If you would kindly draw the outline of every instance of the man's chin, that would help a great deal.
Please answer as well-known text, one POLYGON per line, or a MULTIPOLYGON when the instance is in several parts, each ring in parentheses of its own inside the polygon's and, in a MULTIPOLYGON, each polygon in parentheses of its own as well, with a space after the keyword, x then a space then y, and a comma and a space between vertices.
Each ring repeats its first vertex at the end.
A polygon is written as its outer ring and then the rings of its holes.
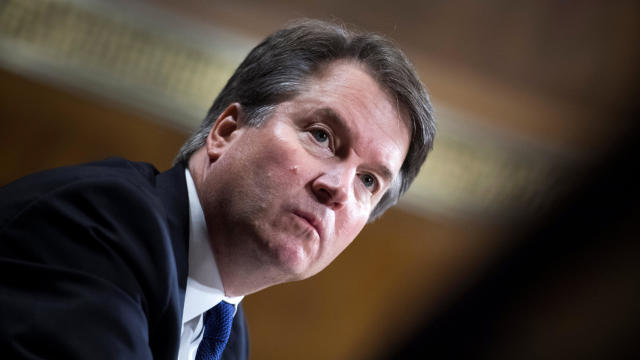
POLYGON ((274 267, 281 274, 282 282, 295 281, 305 279, 316 273, 311 271, 311 265, 310 258, 307 253, 299 249, 293 249, 285 248, 283 249, 278 249, 277 255, 275 253, 273 259, 274 263, 274 267))
POLYGON ((305 260, 307 259, 301 259, 293 257, 287 257, 278 259, 277 267, 282 274, 286 281, 295 281, 304 279, 309 277, 309 267, 307 262, 305 260))
POLYGON ((268 245, 268 249, 273 267, 277 269, 289 281, 301 280, 312 275, 311 270, 313 266, 313 262, 316 257, 318 246, 307 240, 301 240, 298 236, 287 234, 286 236, 278 237, 272 237, 272 241, 268 245))

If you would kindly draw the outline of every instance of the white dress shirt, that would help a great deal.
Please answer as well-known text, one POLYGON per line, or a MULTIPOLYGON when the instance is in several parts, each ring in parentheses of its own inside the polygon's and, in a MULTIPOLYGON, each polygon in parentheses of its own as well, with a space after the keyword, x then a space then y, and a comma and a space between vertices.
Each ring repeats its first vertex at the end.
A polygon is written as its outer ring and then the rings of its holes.
POLYGON ((185 169, 185 174, 188 192, 190 217, 188 263, 188 276, 186 289, 178 360, 194 360, 203 335, 203 313, 223 300, 236 306, 244 297, 229 297, 225 296, 222 282, 210 244, 204 214, 196 190, 195 185, 188 169, 185 169))

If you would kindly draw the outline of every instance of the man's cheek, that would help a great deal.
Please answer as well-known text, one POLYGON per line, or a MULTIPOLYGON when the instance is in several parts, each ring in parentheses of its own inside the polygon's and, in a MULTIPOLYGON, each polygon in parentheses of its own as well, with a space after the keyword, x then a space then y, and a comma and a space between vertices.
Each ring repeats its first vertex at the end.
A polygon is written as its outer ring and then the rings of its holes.
POLYGON ((304 158, 300 148, 286 143, 278 147, 276 151, 271 151, 265 155, 265 164, 270 164, 269 166, 265 165, 265 174, 275 183, 279 183, 287 188, 287 190, 292 190, 297 187, 302 186, 304 181, 304 175, 309 172, 310 160, 304 158))

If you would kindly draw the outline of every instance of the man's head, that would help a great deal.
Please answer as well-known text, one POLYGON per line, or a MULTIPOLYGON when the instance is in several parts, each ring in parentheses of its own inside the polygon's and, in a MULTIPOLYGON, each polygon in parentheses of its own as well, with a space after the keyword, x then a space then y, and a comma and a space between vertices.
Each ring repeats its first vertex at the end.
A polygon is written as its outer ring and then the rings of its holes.
POLYGON ((214 103, 201 129, 185 144, 177 160, 189 162, 208 225, 214 251, 228 296, 244 294, 278 283, 306 278, 321 270, 349 245, 368 220, 376 217, 393 204, 414 178, 431 146, 434 128, 429 102, 425 90, 402 53, 385 40, 375 35, 354 35, 334 25, 315 21, 308 21, 276 32, 255 48, 240 66, 214 103))
POLYGON ((242 125, 258 126, 265 121, 277 105, 303 91, 312 75, 324 65, 340 60, 352 60, 362 64, 367 71, 409 117, 411 134, 410 146, 405 160, 393 187, 386 193, 369 217, 372 221, 396 203, 401 195, 406 191, 417 174, 432 146, 435 132, 433 112, 428 95, 411 64, 404 55, 394 44, 376 34, 351 32, 338 25, 315 20, 302 20, 274 33, 254 48, 236 70, 214 102, 201 126, 187 141, 180 150, 175 162, 187 162, 192 153, 204 146, 206 138, 219 115, 232 103, 237 102, 242 106, 243 116, 242 125))

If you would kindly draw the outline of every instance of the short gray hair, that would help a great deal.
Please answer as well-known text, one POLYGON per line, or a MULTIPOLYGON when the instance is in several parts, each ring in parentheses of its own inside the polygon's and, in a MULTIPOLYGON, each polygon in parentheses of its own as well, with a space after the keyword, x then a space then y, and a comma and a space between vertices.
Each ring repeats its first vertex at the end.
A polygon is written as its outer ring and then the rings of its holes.
POLYGON ((205 145, 206 139, 219 115, 232 103, 237 102, 242 106, 243 116, 240 120, 243 125, 258 126, 268 118, 277 105, 292 98, 304 90, 305 82, 322 66, 338 60, 353 60, 363 64, 370 74, 409 116, 411 136, 408 152, 394 183, 384 195, 370 216, 370 221, 380 216, 387 209, 397 203, 400 196, 407 190, 419 171, 433 145, 435 133, 435 122, 428 94, 413 67, 401 50, 390 41, 377 34, 351 31, 340 25, 323 21, 303 19, 295 22, 269 36, 252 50, 236 70, 213 103, 200 127, 183 145, 176 157, 175 163, 187 162, 193 153, 205 145))

